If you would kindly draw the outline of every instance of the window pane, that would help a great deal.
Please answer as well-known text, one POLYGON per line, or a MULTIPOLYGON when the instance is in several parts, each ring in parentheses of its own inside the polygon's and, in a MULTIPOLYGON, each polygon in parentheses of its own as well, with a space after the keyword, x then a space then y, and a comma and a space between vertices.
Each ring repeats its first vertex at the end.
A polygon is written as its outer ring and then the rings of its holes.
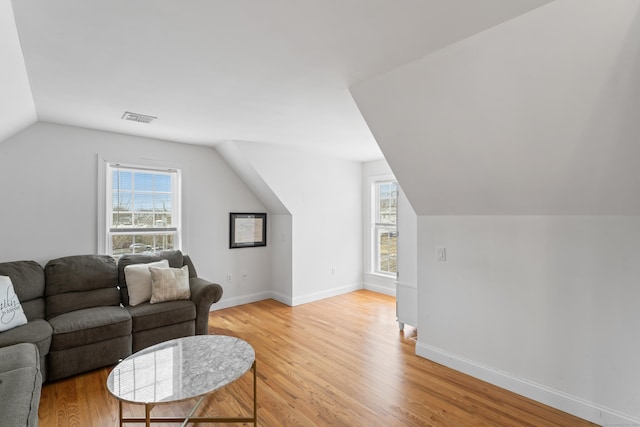
POLYGON ((133 214, 129 212, 113 212, 112 217, 112 227, 131 227, 133 224, 133 214))
POLYGON ((376 184, 376 197, 377 201, 375 217, 375 222, 383 224, 396 224, 397 220, 396 214, 397 210, 397 184, 393 182, 382 182, 376 184))
POLYGON ((113 255, 117 255, 137 253, 148 253, 157 251, 173 249, 174 245, 174 237, 173 233, 162 233, 160 234, 137 234, 115 235, 111 235, 113 255))
POLYGON ((132 182, 133 172, 125 170, 115 169, 112 175, 112 187, 114 190, 132 190, 132 182))
POLYGON ((173 249, 174 245, 174 234, 159 234, 154 236, 154 247, 156 251, 173 249))
POLYGON ((154 177, 155 174, 146 172, 136 172, 134 176, 134 191, 153 191, 153 187, 154 177))
POLYGON ((112 237, 112 255, 119 255, 127 253, 131 253, 129 248, 133 241, 133 236, 127 235, 117 235, 112 237))
POLYGON ((171 192, 171 182, 172 180, 170 175, 166 174, 157 174, 155 177, 155 191, 160 192, 171 192))
POLYGON ((170 212, 172 209, 172 205, 171 200, 172 198, 170 194, 154 194, 154 208, 155 212, 170 212))
POLYGON ((378 272, 397 273, 397 233, 395 229, 387 228, 379 228, 377 231, 378 266, 378 272))
POLYGON ((149 212, 153 211, 153 194, 140 193, 136 193, 134 197, 134 204, 133 202, 134 211, 149 211, 149 212))
POLYGON ((169 213, 156 213, 155 216, 155 220, 154 227, 158 228, 165 227, 171 227, 173 226, 172 219, 172 215, 169 213))
POLYGON ((130 192, 116 192, 114 188, 112 199, 112 210, 117 211, 130 211, 132 208, 132 196, 130 192))
POLYGON ((153 213, 149 212, 150 213, 134 213, 134 223, 135 227, 145 227, 149 228, 154 226, 154 217, 153 213))

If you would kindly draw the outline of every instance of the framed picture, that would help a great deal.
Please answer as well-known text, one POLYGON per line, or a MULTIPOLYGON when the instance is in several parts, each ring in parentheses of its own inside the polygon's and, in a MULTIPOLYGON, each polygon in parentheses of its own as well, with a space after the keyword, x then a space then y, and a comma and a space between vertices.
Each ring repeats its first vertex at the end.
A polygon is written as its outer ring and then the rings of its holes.
POLYGON ((229 248, 238 248, 266 246, 266 239, 267 213, 230 213, 230 223, 229 248))

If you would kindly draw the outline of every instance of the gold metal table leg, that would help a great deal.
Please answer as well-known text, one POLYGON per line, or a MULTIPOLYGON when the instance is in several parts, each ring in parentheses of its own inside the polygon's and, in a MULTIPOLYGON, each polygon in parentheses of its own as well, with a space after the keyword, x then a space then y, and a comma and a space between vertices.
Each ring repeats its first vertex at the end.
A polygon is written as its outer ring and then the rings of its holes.
POLYGON ((148 427, 150 427, 151 419, 150 415, 152 407, 149 403, 145 404, 145 425, 148 427))
POLYGON ((123 418, 122 401, 119 401, 119 409, 120 427, 125 423, 144 423, 149 427, 151 422, 158 423, 177 423, 181 422, 183 427, 190 423, 250 423, 257 427, 257 368, 255 359, 251 368, 253 372, 253 414, 252 418, 246 417, 193 417, 193 415, 205 397, 201 397, 190 413, 186 418, 168 417, 151 417, 151 411, 155 404, 151 403, 145 404, 145 418, 123 418))

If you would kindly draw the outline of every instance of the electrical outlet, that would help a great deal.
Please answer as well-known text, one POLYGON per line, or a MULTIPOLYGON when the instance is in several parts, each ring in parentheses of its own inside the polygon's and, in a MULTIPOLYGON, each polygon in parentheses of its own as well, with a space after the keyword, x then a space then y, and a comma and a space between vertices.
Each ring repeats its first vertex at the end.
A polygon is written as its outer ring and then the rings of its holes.
POLYGON ((436 249, 436 260, 439 261, 446 261, 446 248, 442 247, 436 249))
POLYGON ((227 283, 231 283, 232 281, 232 274, 230 273, 229 272, 226 276, 226 281, 227 283))

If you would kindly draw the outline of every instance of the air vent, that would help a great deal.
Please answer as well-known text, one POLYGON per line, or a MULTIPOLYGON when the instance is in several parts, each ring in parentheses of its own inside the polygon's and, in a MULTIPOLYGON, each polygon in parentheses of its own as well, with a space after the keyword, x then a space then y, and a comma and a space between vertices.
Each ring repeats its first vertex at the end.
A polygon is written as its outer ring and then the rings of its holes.
POLYGON ((142 123, 150 123, 158 117, 156 117, 145 115, 129 112, 125 112, 122 117, 122 119, 142 123))

